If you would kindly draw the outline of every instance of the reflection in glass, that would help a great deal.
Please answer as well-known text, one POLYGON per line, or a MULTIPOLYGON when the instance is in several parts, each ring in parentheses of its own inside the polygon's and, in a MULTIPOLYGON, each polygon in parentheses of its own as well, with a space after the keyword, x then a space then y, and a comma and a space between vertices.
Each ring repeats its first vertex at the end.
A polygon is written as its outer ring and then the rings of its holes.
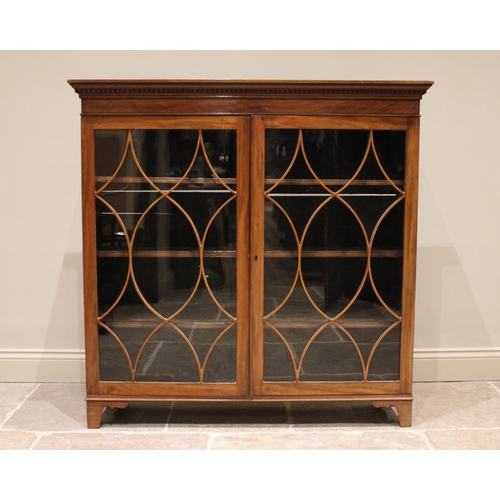
POLYGON ((404 201, 405 131, 333 130, 288 130, 270 129, 266 131, 264 262, 264 381, 340 381, 395 380, 399 378, 400 317, 401 311, 404 201))
POLYGON ((96 234, 98 265, 98 294, 100 369, 100 380, 235 383, 236 377, 236 132, 228 130, 97 130, 95 135, 96 195, 96 234))

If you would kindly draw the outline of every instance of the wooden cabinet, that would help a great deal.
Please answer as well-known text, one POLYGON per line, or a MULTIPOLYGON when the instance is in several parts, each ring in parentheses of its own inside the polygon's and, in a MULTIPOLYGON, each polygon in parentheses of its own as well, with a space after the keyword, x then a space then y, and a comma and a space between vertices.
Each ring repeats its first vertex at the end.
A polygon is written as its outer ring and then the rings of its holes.
POLYGON ((419 103, 432 82, 126 81, 69 81, 82 100, 83 231, 88 427, 99 427, 104 407, 123 407, 130 401, 290 401, 367 400, 378 406, 395 406, 402 426, 411 425, 413 335, 419 131, 419 103))

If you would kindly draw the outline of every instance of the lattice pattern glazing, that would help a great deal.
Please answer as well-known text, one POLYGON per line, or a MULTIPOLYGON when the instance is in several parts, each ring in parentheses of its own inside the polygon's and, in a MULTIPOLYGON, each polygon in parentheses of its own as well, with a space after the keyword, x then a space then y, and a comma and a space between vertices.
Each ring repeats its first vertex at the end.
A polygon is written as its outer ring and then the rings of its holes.
POLYGON ((405 146, 405 133, 401 131, 268 129, 266 133, 265 227, 264 364, 264 381, 342 381, 397 380, 399 376, 399 359, 401 314, 405 146))
POLYGON ((236 197, 235 132, 226 130, 96 130, 96 207, 98 274, 98 318, 101 380, 180 382, 236 382, 236 272, 236 197))

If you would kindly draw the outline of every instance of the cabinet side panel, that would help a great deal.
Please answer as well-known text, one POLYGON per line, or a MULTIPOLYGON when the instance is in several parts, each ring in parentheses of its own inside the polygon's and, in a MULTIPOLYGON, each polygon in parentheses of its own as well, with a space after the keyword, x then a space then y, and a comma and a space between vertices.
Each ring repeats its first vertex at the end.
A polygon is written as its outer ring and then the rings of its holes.
POLYGON ((98 392, 99 374, 96 313, 97 309, 96 278, 97 273, 96 266, 95 206, 94 199, 94 186, 95 182, 94 165, 94 131, 92 120, 82 118, 82 201, 83 223, 83 252, 85 323, 86 369, 86 375, 87 393, 93 394, 98 392))
POLYGON ((402 319, 401 364, 401 378, 402 392, 411 393, 412 388, 413 366, 414 322, 415 296, 416 266, 417 199, 418 191, 419 132, 419 119, 409 119, 406 142, 407 157, 405 191, 406 195, 405 214, 404 255, 403 284, 402 319))

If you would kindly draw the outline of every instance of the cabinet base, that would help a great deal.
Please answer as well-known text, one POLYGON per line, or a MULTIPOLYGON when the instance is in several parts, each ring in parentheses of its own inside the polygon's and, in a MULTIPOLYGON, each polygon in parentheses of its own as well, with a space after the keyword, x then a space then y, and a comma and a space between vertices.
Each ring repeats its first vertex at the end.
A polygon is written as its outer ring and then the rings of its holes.
MULTIPOLYGON (((87 425, 89 429, 98 429, 101 425, 101 419, 103 412, 106 407, 123 409, 127 407, 129 402, 124 400, 119 401, 101 400, 87 400, 87 425)), ((410 427, 412 422, 412 400, 404 399, 396 399, 386 400, 379 399, 370 401, 375 408, 383 408, 394 407, 397 413, 400 427, 410 427)), ((256 402, 275 402, 279 401, 283 402, 284 400, 263 399, 265 400, 256 400, 256 402)), ((334 399, 334 401, 360 401, 360 399, 352 398, 354 399, 334 399)), ((151 401, 152 399, 135 399, 132 401, 151 401)), ((159 401, 167 401, 164 399, 153 399, 159 401)), ((304 398, 300 401, 306 401, 304 398)), ((205 400, 207 403, 211 400, 205 400)), ((333 401, 327 399, 325 401, 333 401)), ((224 401, 219 399, 218 401, 224 401)), ((318 401, 316 398, 314 401, 318 401)))

